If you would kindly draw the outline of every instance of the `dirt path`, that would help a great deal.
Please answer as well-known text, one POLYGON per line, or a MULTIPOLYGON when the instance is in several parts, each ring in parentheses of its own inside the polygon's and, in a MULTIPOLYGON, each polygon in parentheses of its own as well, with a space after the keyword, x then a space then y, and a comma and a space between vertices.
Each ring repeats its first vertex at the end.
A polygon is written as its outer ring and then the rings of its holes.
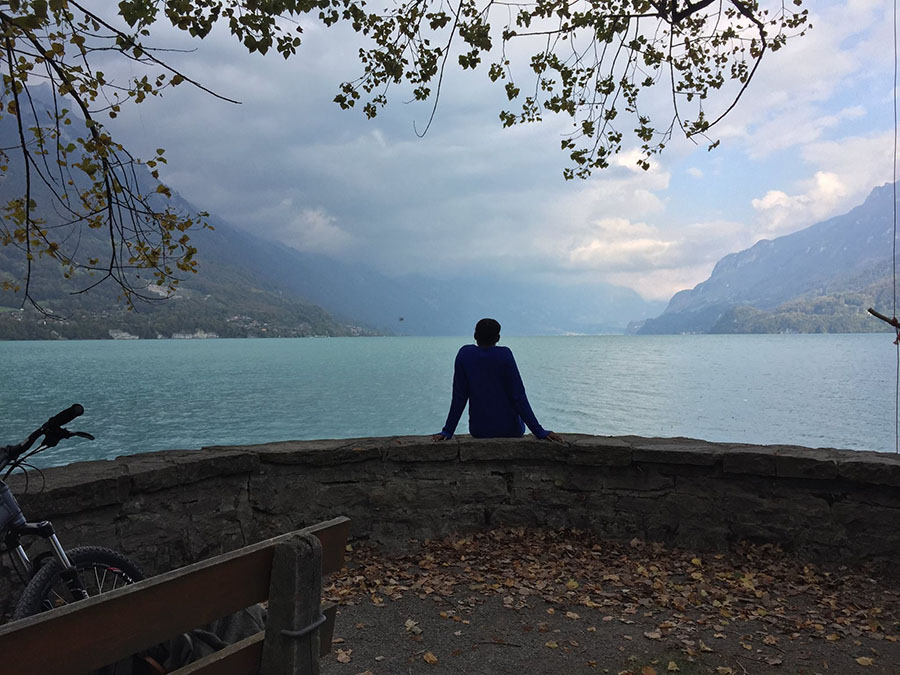
POLYGON ((578 532, 550 533, 516 529, 424 542, 407 555, 391 557, 363 547, 349 553, 348 572, 334 579, 325 594, 340 603, 334 652, 322 661, 323 675, 434 673, 465 673, 475 675, 522 675, 600 673, 655 675, 667 673, 730 675, 803 674, 900 674, 900 580, 874 568, 823 567, 805 563, 770 547, 746 547, 728 554, 698 554, 635 541, 625 545, 604 542, 578 532))

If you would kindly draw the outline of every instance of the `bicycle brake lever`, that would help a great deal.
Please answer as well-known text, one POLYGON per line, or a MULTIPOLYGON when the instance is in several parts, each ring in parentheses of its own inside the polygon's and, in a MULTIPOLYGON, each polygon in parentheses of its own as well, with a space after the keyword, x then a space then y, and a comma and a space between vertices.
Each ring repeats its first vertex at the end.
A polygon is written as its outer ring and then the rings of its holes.
POLYGON ((71 435, 81 437, 90 440, 95 440, 95 438, 92 434, 85 432, 77 431, 75 432, 71 432, 71 435))

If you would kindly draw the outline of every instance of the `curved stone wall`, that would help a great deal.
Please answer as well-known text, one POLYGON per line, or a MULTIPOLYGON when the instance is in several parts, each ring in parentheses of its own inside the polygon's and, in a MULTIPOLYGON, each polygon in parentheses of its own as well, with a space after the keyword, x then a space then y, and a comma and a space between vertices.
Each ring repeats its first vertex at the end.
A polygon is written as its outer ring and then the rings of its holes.
MULTIPOLYGON (((900 457, 887 454, 787 446, 760 446, 709 443, 697 440, 566 435, 567 446, 531 438, 482 440, 465 437, 433 444, 426 436, 289 442, 143 454, 46 470, 43 481, 32 473, 27 495, 22 475, 9 482, 29 519, 51 518, 65 547, 93 544, 117 548, 135 559, 148 573, 157 573, 336 515, 352 518, 354 537, 371 539, 390 546, 402 546, 407 540, 505 525, 589 529, 613 539, 641 538, 699 550, 721 549, 741 540, 773 543, 815 559, 852 562, 863 559, 896 559, 900 550, 900 457)), ((1 611, 9 612, 19 593, 6 560, 0 581, 1 611)))

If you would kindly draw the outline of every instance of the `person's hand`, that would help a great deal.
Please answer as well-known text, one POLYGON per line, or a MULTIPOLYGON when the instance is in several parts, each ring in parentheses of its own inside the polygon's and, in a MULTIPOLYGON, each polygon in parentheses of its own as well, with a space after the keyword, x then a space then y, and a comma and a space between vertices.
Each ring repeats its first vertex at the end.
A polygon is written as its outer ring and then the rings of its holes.
POLYGON ((439 434, 435 434, 431 437, 433 442, 447 440, 447 437, 442 434, 438 433, 439 434))
POLYGON ((566 444, 566 441, 556 433, 552 431, 544 438, 551 441, 562 444, 566 444))

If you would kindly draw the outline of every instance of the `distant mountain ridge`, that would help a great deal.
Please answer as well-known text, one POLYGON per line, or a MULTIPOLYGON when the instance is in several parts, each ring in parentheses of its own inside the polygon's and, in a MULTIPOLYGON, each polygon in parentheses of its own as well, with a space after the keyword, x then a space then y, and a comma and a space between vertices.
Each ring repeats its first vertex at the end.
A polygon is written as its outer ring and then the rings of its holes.
POLYGON ((891 253, 893 234, 893 186, 886 184, 873 190, 864 203, 847 213, 773 240, 763 240, 746 250, 727 255, 718 262, 709 278, 692 289, 675 293, 662 316, 645 321, 637 332, 644 334, 726 332, 852 332, 885 330, 884 325, 865 314, 866 306, 882 306, 890 296, 891 253))
POLYGON ((257 280, 282 289, 287 293, 323 307, 339 319, 361 324, 382 333, 402 335, 470 335, 476 320, 485 316, 497 316, 506 335, 623 332, 629 321, 652 316, 663 308, 662 302, 647 302, 632 290, 607 284, 551 285, 528 279, 506 279, 487 276, 441 280, 411 275, 392 278, 364 266, 340 261, 323 255, 298 251, 282 244, 260 239, 213 216, 214 233, 204 232, 196 240, 202 265, 212 261, 223 264, 244 266, 257 280))

